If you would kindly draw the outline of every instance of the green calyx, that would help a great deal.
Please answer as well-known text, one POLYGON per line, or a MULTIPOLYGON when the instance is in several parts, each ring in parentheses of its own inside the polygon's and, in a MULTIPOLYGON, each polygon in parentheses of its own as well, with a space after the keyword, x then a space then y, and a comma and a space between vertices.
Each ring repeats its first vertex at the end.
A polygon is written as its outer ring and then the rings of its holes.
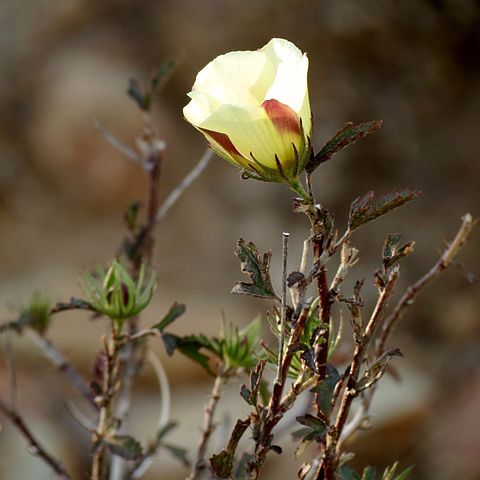
POLYGON ((142 265, 137 279, 132 278, 123 266, 118 260, 114 260, 106 270, 102 267, 98 267, 95 273, 84 273, 81 278, 82 288, 90 304, 97 312, 107 316, 115 320, 120 330, 124 319, 132 317, 136 315, 148 305, 152 297, 156 287, 156 273, 152 270, 147 276, 144 265, 142 265))

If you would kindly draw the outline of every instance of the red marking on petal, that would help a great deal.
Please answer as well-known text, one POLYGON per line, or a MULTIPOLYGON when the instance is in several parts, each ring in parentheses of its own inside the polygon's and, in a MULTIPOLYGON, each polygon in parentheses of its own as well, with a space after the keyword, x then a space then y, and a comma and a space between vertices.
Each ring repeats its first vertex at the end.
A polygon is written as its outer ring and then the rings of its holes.
POLYGON ((289 106, 274 99, 264 100, 262 105, 272 122, 279 130, 294 133, 301 135, 301 126, 299 117, 295 111, 289 106))
POLYGON ((218 143, 222 148, 230 154, 235 155, 241 155, 236 148, 227 135, 223 133, 210 130, 203 128, 200 129, 211 137, 212 137, 214 141, 218 143))

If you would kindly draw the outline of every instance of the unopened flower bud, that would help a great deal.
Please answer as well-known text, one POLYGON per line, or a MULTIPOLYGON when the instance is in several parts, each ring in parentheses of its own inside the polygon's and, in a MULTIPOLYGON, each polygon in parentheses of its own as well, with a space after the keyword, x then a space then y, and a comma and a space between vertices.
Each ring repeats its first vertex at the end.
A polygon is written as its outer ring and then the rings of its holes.
POLYGON ((243 169, 245 176, 267 181, 292 183, 303 170, 310 154, 310 139, 312 125, 307 83, 308 59, 292 42, 281 39, 273 39, 260 50, 231 52, 217 57, 199 72, 189 96, 191 100, 183 111, 186 119, 206 136, 212 149, 220 156, 243 169))
POLYGON ((156 285, 156 276, 153 270, 146 279, 144 267, 142 265, 138 279, 134 280, 128 273, 119 261, 114 260, 106 271, 100 267, 95 275, 89 273, 82 275, 82 286, 89 302, 96 311, 116 320, 122 320, 136 315, 147 306, 153 295, 156 285))

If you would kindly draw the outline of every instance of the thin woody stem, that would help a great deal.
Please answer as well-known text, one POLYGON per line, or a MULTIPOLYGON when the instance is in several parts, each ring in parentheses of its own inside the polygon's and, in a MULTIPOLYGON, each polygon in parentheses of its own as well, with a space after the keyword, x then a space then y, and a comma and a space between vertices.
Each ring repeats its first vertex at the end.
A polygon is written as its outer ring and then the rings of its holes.
MULTIPOLYGON (((147 357, 158 378, 161 400, 161 410, 158 422, 158 433, 168 425, 170 414, 171 395, 168 377, 162 364, 152 350, 148 350, 147 357)), ((155 439, 147 446, 142 456, 138 459, 130 470, 130 474, 127 478, 137 479, 143 476, 151 464, 155 455, 159 448, 158 442, 155 439)))
POLYGON ((27 441, 32 452, 33 452, 47 464, 51 467, 58 477, 65 480, 69 480, 72 478, 67 472, 61 462, 48 453, 44 447, 40 443, 29 428, 20 414, 14 409, 9 407, 0 399, 0 410, 12 423, 27 441))
POLYGON ((103 477, 103 472, 105 452, 105 447, 102 443, 105 438, 107 431, 108 422, 111 416, 112 404, 118 380, 119 367, 118 356, 119 351, 114 328, 108 339, 104 338, 104 346, 107 363, 105 371, 103 372, 102 393, 100 408, 96 429, 92 436, 93 444, 96 445, 92 460, 91 480, 99 480, 103 477))
POLYGON ((207 150, 202 156, 196 166, 192 169, 169 195, 163 203, 158 209, 155 216, 155 222, 159 222, 167 213, 170 209, 179 199, 185 191, 193 182, 197 178, 198 178, 207 166, 213 156, 213 152, 211 150, 207 150))
POLYGON ((407 289, 395 307, 392 313, 388 316, 383 325, 382 331, 377 346, 376 353, 379 357, 384 351, 386 342, 396 324, 408 307, 412 305, 415 298, 420 291, 425 287, 434 282, 441 273, 451 266, 459 252, 468 239, 476 222, 472 218, 471 214, 467 213, 462 218, 462 224, 455 237, 432 268, 416 282, 407 289))
MULTIPOLYGON (((418 294, 427 286, 435 282, 445 270, 454 263, 456 257, 471 235, 473 228, 477 222, 473 220, 471 215, 467 213, 462 218, 462 223, 456 235, 450 244, 449 244, 433 267, 412 285, 408 287, 394 308, 391 314, 386 317, 379 337, 376 344, 375 357, 378 358, 384 353, 386 343, 392 332, 394 327, 404 313, 413 303, 418 294)), ((363 402, 359 409, 349 423, 345 424, 340 436, 339 443, 344 443, 364 422, 368 417, 368 411, 376 389, 376 385, 373 385, 365 395, 363 402)))
POLYGON ((287 271, 288 249, 288 245, 289 233, 283 231, 282 236, 282 291, 281 314, 280 329, 278 351, 278 362, 277 375, 275 383, 280 383, 281 371, 283 360, 285 341, 286 314, 287 292, 287 271))
POLYGON ((381 292, 369 321, 363 334, 357 341, 353 359, 348 372, 346 382, 346 387, 343 394, 335 423, 328 431, 326 439, 325 448, 322 461, 319 464, 314 477, 317 480, 334 480, 335 476, 336 457, 340 446, 339 439, 349 414, 352 403, 358 394, 356 388, 363 361, 368 347, 381 322, 388 300, 391 295, 399 273, 395 271, 391 273, 386 285, 381 292))
POLYGON ((225 377, 223 369, 221 369, 215 379, 209 400, 204 409, 204 425, 201 439, 196 454, 196 460, 189 475, 186 480, 196 480, 206 467, 205 457, 209 441, 215 427, 214 422, 214 416, 220 397, 220 393, 222 386, 225 382, 225 377))
MULTIPOLYGON (((264 464, 273 439, 273 430, 286 412, 293 404, 299 394, 311 385, 311 379, 305 380, 304 372, 301 374, 286 396, 282 398, 285 385, 290 367, 294 354, 290 347, 298 343, 302 332, 310 309, 310 305, 305 305, 302 310, 299 316, 290 335, 287 347, 287 352, 282 361, 278 380, 274 383, 273 388, 261 434, 256 441, 255 450, 255 458, 250 464, 251 473, 254 479, 257 479, 264 464)), ((315 383, 318 378, 312 377, 315 383)))
POLYGON ((52 342, 34 330, 29 329, 28 333, 30 338, 43 352, 53 365, 57 367, 60 372, 64 373, 74 387, 89 403, 95 410, 98 410, 98 406, 95 402, 92 391, 82 376, 69 361, 65 358, 61 352, 56 349, 52 342))
MULTIPOLYGON (((141 152, 146 166, 145 170, 148 174, 149 184, 147 207, 147 217, 145 223, 134 238, 132 249, 128 256, 131 263, 131 275, 137 279, 142 266, 146 260, 150 264, 153 255, 154 239, 152 232, 156 222, 156 216, 159 204, 160 182, 165 144, 157 135, 150 112, 144 112, 144 133, 139 142, 141 152)), ((119 371, 119 382, 121 386, 119 391, 114 414, 123 424, 125 430, 126 418, 130 410, 133 381, 145 356, 145 347, 143 342, 129 342, 121 353, 117 362, 119 371)), ((110 480, 121 480, 125 477, 126 469, 126 461, 119 456, 113 456, 110 472, 110 480)), ((131 317, 128 322, 128 335, 135 335, 138 330, 138 317, 131 317)))
POLYGON ((342 430, 348 417, 352 401, 357 396, 356 387, 361 367, 367 348, 375 333, 382 319, 388 300, 391 295, 398 276, 397 272, 392 272, 385 287, 381 292, 362 338, 358 342, 355 349, 353 360, 348 373, 346 388, 344 392, 335 424, 335 444, 338 439, 338 435, 342 430))

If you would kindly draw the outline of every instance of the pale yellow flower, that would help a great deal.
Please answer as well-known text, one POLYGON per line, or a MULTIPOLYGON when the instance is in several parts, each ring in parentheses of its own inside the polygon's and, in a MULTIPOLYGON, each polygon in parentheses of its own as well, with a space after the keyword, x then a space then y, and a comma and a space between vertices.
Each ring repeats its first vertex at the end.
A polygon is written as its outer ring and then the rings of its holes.
POLYGON ((217 57, 199 72, 189 96, 192 100, 182 109, 186 120, 203 133, 216 153, 228 161, 242 168, 247 175, 261 180, 290 182, 298 177, 302 171, 310 153, 310 138, 312 125, 307 83, 308 59, 293 43, 283 39, 273 39, 260 50, 231 52, 217 57))

